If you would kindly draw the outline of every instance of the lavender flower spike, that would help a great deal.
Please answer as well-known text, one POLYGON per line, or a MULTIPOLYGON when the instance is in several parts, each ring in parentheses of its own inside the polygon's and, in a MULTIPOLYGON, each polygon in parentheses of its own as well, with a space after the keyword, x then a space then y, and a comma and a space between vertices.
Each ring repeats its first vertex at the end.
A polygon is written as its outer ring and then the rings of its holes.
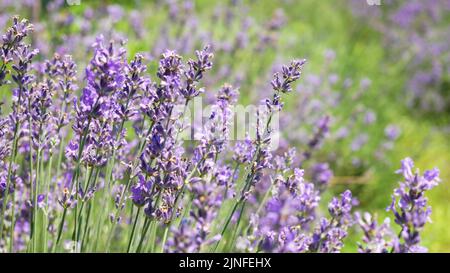
POLYGON ((274 90, 285 93, 291 92, 292 90, 291 83, 295 82, 296 80, 300 78, 301 74, 301 70, 303 66, 306 62, 306 60, 302 59, 304 60, 293 60, 289 66, 283 66, 282 69, 281 75, 282 79, 280 79, 280 73, 275 73, 274 78, 271 83, 274 90))
POLYGON ((395 189, 391 205, 386 209, 393 212, 395 217, 395 221, 401 228, 398 240, 393 247, 392 252, 427 252, 427 248, 420 246, 420 232, 423 228, 426 222, 430 221, 431 207, 427 205, 427 199, 424 193, 438 185, 440 181, 439 174, 439 170, 435 168, 431 170, 425 171, 422 177, 417 169, 414 173, 414 163, 411 158, 406 158, 402 161, 401 168, 396 172, 402 174, 405 181, 400 183, 399 187, 395 189))
POLYGON ((26 19, 19 20, 19 18, 15 16, 13 19, 13 25, 7 29, 5 34, 1 36, 0 51, 0 58, 1 62, 0 71, 0 86, 4 84, 6 75, 9 73, 6 69, 7 68, 7 64, 12 62, 17 57, 15 52, 21 52, 25 46, 23 39, 28 36, 28 34, 34 30, 33 25, 29 23, 26 19))

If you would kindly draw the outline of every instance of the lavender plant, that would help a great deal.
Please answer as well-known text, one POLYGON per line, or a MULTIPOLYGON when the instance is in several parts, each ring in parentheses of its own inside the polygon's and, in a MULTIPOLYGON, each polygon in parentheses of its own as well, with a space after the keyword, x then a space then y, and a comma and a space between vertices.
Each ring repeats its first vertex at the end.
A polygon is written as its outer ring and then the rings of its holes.
MULTIPOLYGON (((1 83, 11 94, 10 113, 0 119, 0 187, 0 252, 215 252, 226 251, 273 252, 340 252, 355 222, 362 227, 364 236, 358 249, 363 252, 414 252, 426 250, 420 246, 420 232, 431 214, 424 193, 439 183, 439 171, 435 169, 425 172, 423 176, 412 172, 413 165, 410 159, 403 160, 401 171, 405 180, 394 193, 392 204, 389 208, 400 228, 398 237, 385 223, 379 227, 374 217, 353 215, 352 210, 358 203, 349 189, 328 201, 328 211, 321 211, 320 205, 333 175, 332 166, 314 159, 314 151, 319 148, 329 130, 330 116, 311 119, 314 126, 311 137, 297 151, 288 142, 273 150, 276 117, 286 108, 285 98, 306 95, 303 88, 295 89, 295 83, 302 79, 305 60, 294 60, 280 68, 266 84, 262 106, 255 113, 254 134, 247 129, 245 139, 232 141, 234 113, 233 108, 238 102, 239 88, 224 83, 215 93, 215 85, 237 69, 227 65, 224 57, 216 59, 212 52, 231 51, 233 57, 245 43, 241 33, 231 47, 213 45, 203 47, 187 60, 178 53, 183 50, 169 50, 170 45, 161 38, 163 51, 158 60, 150 63, 157 67, 154 74, 148 68, 145 54, 128 55, 126 41, 108 33, 95 39, 88 51, 89 58, 85 65, 76 65, 74 57, 62 52, 38 64, 34 59, 38 53, 26 40, 33 28, 27 21, 15 18, 2 39, 1 83), (195 105, 195 100, 202 97, 212 105, 211 110, 199 128, 185 123, 195 105), (215 60, 226 72, 212 69, 215 60), (187 133, 191 139, 182 138, 187 133), (314 164, 305 164, 310 159, 314 164)), ((283 16, 279 11, 268 25, 255 52, 263 51, 265 46, 272 44, 273 34, 283 25, 283 16)), ((177 19, 184 26, 190 19, 189 4, 177 19)), ((111 5, 106 12, 113 14, 109 19, 122 17, 122 10, 111 5)), ((358 149, 366 139, 360 135, 351 146, 358 149)), ((390 126, 386 133, 393 141, 399 133, 390 126)), ((373 112, 365 111, 365 121, 370 124, 374 119, 373 112)), ((226 22, 232 21, 232 12, 227 10, 226 22)), ((144 35, 136 25, 136 36, 144 35)))
POLYGON ((367 213, 363 216, 356 214, 357 221, 364 233, 363 241, 365 243, 358 246, 361 252, 393 252, 397 253, 410 252, 427 252, 426 248, 420 245, 420 232, 426 223, 430 221, 431 208, 427 203, 425 192, 433 188, 440 183, 439 170, 436 168, 424 172, 423 176, 420 175, 419 170, 413 171, 414 163, 411 158, 406 158, 402 161, 401 168, 396 172, 402 174, 404 179, 394 191, 392 198, 392 203, 387 207, 387 211, 393 212, 395 223, 401 228, 397 236, 390 227, 390 219, 386 218, 382 225, 378 224, 376 218, 367 213))
MULTIPOLYGON (((226 5, 217 5, 211 15, 204 15, 196 12, 195 2, 188 0, 161 1, 151 7, 157 10, 156 14, 168 14, 162 18, 135 10, 130 11, 117 4, 99 5, 95 11, 88 5, 80 15, 64 6, 64 1, 55 0, 43 6, 52 20, 40 21, 36 33, 40 38, 35 43, 46 58, 51 58, 54 51, 62 56, 69 53, 79 62, 84 59, 86 52, 85 48, 94 43, 97 36, 102 35, 108 40, 126 40, 127 36, 122 30, 124 25, 133 30, 130 38, 147 44, 151 40, 151 49, 141 55, 146 59, 155 60, 169 47, 181 54, 190 54, 194 47, 209 44, 216 54, 215 65, 203 82, 205 89, 219 89, 224 82, 231 83, 236 89, 244 88, 246 95, 252 101, 261 100, 271 96, 272 90, 266 82, 271 81, 272 74, 280 69, 284 58, 279 52, 283 51, 282 44, 278 43, 280 34, 287 20, 285 13, 281 8, 275 10, 272 17, 265 22, 259 22, 248 14, 248 6, 241 1, 232 1, 226 5), (145 21, 160 20, 161 24, 152 24, 150 31, 143 31, 145 21), (247 65, 251 59, 269 60, 257 65, 247 65), (64 35, 56 35, 52 29, 59 29, 64 35), (215 22, 206 26, 200 22, 215 22), (257 73, 265 76, 253 77, 257 73)), ((359 128, 374 124, 377 117, 373 110, 365 106, 361 101, 370 85, 370 81, 363 79, 360 86, 352 83, 360 80, 339 76, 331 67, 336 53, 327 49, 322 71, 316 75, 311 73, 295 91, 302 90, 302 97, 294 103, 298 105, 298 114, 302 119, 301 127, 290 121, 291 117, 286 115, 281 117, 282 127, 286 128, 281 140, 284 146, 301 144, 304 156, 297 158, 308 164, 331 164, 336 161, 337 178, 342 169, 353 174, 356 178, 365 174, 369 170, 372 159, 382 157, 393 148, 394 140, 376 145, 367 145, 371 140, 366 133, 360 133, 359 128), (327 144, 337 141, 352 148, 341 152, 334 148, 332 153, 328 153, 327 144), (349 105, 355 103, 354 112, 344 114, 336 110, 349 105), (312 156, 313 152, 320 154, 312 156)), ((35 5, 25 2, 21 10, 30 15, 44 11, 35 5)), ((214 92, 205 92, 205 99, 211 103, 215 100, 214 92)), ((17 11, 17 7, 11 3, 5 3, 5 10, 17 11)), ((281 153, 288 148, 281 147, 281 153)))

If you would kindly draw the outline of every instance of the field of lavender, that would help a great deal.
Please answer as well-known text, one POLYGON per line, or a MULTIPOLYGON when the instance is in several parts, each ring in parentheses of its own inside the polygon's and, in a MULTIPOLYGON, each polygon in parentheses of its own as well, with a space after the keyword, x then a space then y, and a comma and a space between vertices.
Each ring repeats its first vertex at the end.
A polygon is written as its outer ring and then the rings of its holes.
POLYGON ((298 253, 371 252, 395 253, 414 252, 450 252, 450 101, 450 0, 371 1, 359 0, 336 1, 292 0, 158 0, 150 1, 0 0, 0 252, 292 252, 298 253))

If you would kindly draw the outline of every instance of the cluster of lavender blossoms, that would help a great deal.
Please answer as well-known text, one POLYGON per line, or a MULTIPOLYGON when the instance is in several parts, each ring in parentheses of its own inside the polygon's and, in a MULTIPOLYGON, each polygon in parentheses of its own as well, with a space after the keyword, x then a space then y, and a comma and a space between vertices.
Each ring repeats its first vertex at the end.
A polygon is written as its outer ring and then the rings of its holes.
MULTIPOLYGON (((420 232, 431 215, 424 193, 439 183, 439 171, 435 169, 425 172, 423 176, 413 172, 410 158, 403 161, 401 171, 405 180, 395 192, 390 210, 401 230, 396 237, 386 221, 380 227, 373 216, 353 214, 352 210, 358 203, 349 189, 329 200, 327 214, 319 209, 323 194, 328 188, 334 173, 326 162, 307 163, 329 130, 330 117, 319 118, 305 149, 299 152, 287 145, 272 150, 274 120, 283 109, 285 96, 293 95, 294 85, 301 77, 306 60, 294 60, 277 71, 268 83, 270 94, 261 100, 264 107, 256 112, 255 136, 248 132, 245 140, 231 141, 230 136, 234 118, 233 106, 238 102, 239 88, 224 83, 213 96, 205 96, 212 106, 203 126, 194 130, 197 134, 192 142, 181 137, 192 129, 185 121, 195 100, 211 89, 211 85, 204 87, 213 64, 212 48, 207 45, 186 60, 174 50, 165 50, 160 56, 154 77, 150 76, 145 53, 128 57, 125 40, 97 37, 88 52, 90 57, 81 76, 73 58, 66 54, 54 54, 52 58, 38 63, 34 59, 39 52, 25 41, 34 27, 27 22, 16 17, 1 39, 1 87, 11 91, 10 114, 0 117, 0 252, 210 252, 233 251, 266 252, 340 252, 352 226, 359 223, 364 233, 360 250, 366 252, 415 252, 424 250, 420 245, 420 232)), ((269 29, 276 30, 283 21, 277 16, 270 24, 269 29)))
POLYGON ((399 187, 395 189, 392 198, 392 203, 386 210, 393 213, 395 223, 401 228, 397 236, 390 227, 390 222, 389 217, 385 219, 382 225, 378 224, 376 218, 367 213, 362 216, 359 213, 355 215, 357 219, 358 224, 364 232, 363 243, 358 246, 361 252, 385 252, 403 253, 426 252, 428 249, 420 245, 420 232, 428 221, 430 223, 431 207, 427 203, 427 199, 424 194, 440 183, 439 172, 437 168, 425 171, 423 175, 420 175, 419 170, 414 170, 414 163, 411 158, 406 158, 402 161, 400 169, 396 172, 402 174, 404 181, 399 183, 399 187))

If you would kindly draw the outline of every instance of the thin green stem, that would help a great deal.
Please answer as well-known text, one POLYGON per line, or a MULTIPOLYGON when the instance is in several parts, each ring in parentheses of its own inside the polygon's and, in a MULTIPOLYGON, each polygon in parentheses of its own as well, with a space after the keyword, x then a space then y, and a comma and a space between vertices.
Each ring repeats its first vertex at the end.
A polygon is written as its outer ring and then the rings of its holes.
MULTIPOLYGON (((45 179, 46 187, 45 196, 46 194, 46 200, 45 200, 47 210, 49 207, 49 203, 48 196, 50 192, 51 176, 51 171, 53 156, 53 154, 51 153, 49 158, 49 162, 47 168, 47 178, 45 179)), ((47 229, 48 223, 48 217, 46 217, 45 216, 43 225, 44 235, 44 251, 47 251, 48 245, 48 233, 47 229)))
POLYGON ((147 218, 146 216, 144 223, 143 228, 142 230, 140 239, 136 252, 139 253, 141 252, 142 246, 149 228, 152 224, 152 220, 149 220, 148 216, 147 218))
POLYGON ((168 234, 170 227, 170 225, 167 225, 164 230, 163 238, 162 239, 160 253, 164 253, 165 246, 168 234))
POLYGON ((37 199, 38 191, 40 176, 40 154, 41 152, 38 148, 36 156, 36 175, 34 188, 33 199, 33 210, 32 225, 33 229, 32 230, 33 234, 32 238, 33 238, 32 244, 32 248, 33 254, 36 250, 38 235, 36 228, 37 224, 37 216, 38 212, 37 205, 37 199))
POLYGON ((136 213, 136 214, 132 228, 131 234, 129 240, 127 248, 127 253, 129 253, 132 245, 136 228, 136 227, 141 210, 141 207, 139 207, 136 213))
MULTIPOLYGON (((216 244, 213 250, 215 252, 220 243, 233 215, 237 208, 240 203, 242 203, 242 211, 244 207, 246 202, 245 194, 251 187, 251 182, 254 179, 256 172, 253 165, 260 160, 261 156, 261 139, 258 139, 258 143, 254 157, 250 165, 251 169, 247 175, 244 185, 241 191, 241 195, 239 199, 237 199, 231 213, 228 216, 223 229, 222 228, 221 237, 216 244)), ((271 113, 266 123, 266 128, 264 128, 264 136, 270 133, 269 131, 270 125, 273 115, 271 113)), ((242 212, 241 210, 240 216, 241 218, 242 212)))
POLYGON ((60 241, 62 234, 63 229, 66 216, 67 212, 67 208, 64 208, 62 217, 59 225, 57 238, 55 243, 54 246, 54 250, 57 247, 60 241))
POLYGON ((158 227, 157 225, 158 223, 155 219, 152 223, 150 232, 149 245, 150 247, 149 252, 153 253, 155 249, 156 241, 156 232, 158 227))
POLYGON ((240 223, 245 210, 246 202, 243 202, 243 203, 240 210, 238 219, 236 224, 236 228, 235 228, 229 244, 228 245, 230 248, 234 246, 238 235, 240 230, 240 223))
MULTIPOLYGON (((80 135, 80 145, 78 151, 78 155, 76 163, 76 165, 71 181, 71 186, 70 184, 71 189, 68 195, 72 194, 74 186, 75 186, 75 182, 78 181, 78 176, 80 168, 81 157, 89 127, 91 122, 91 116, 89 116, 87 126, 85 130, 84 131, 83 135, 80 135)), ((59 225, 58 231, 58 235, 56 243, 57 245, 60 241, 61 237, 65 220, 65 219, 67 212, 68 207, 65 207, 63 212, 63 216, 59 225)), ((76 194, 75 193, 76 197, 76 198, 78 202, 78 195, 76 194)), ((75 219, 75 226, 76 224, 76 218, 75 219)), ((76 217, 76 213, 75 212, 75 217, 76 217)))
POLYGON ((216 242, 214 249, 213 247, 213 251, 214 253, 217 249, 220 243, 222 238, 226 231, 231 221, 232 217, 236 211, 238 206, 239 206, 240 202, 236 202, 233 207, 231 211, 231 212, 226 219, 227 219, 220 234, 221 235, 221 239, 216 242))

